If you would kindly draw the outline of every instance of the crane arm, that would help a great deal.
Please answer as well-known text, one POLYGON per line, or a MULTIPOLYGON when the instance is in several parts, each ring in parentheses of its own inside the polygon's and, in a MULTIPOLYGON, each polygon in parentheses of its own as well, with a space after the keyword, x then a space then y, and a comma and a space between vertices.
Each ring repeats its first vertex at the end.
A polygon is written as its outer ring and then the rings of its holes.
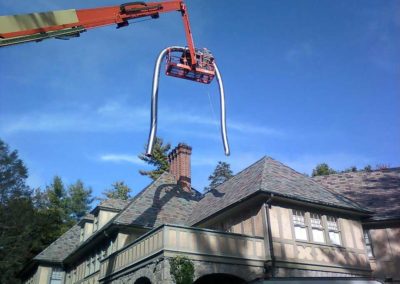
POLYGON ((158 18, 160 13, 166 13, 176 11, 181 12, 184 26, 187 44, 192 61, 192 65, 196 64, 195 48, 191 32, 187 9, 183 1, 166 1, 164 2, 133 2, 120 5, 88 9, 83 9, 77 10, 73 9, 20 15, 4 16, 0 16, 0 47, 10 45, 34 41, 39 41, 49 38, 55 38, 64 39, 78 36, 84 31, 95 28, 115 24, 118 29, 129 25, 129 20, 146 17, 158 18))

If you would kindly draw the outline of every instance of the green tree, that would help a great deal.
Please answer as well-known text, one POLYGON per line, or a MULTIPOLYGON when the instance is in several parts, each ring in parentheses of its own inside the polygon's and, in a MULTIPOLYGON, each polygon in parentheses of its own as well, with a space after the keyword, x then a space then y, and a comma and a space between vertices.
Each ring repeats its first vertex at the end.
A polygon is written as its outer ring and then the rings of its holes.
POLYGON ((319 176, 328 175, 337 173, 334 169, 330 168, 328 164, 326 163, 320 163, 322 164, 318 164, 315 169, 313 169, 312 173, 312 177, 319 176))
POLYGON ((81 180, 77 180, 76 182, 68 187, 67 211, 69 215, 75 222, 81 219, 89 211, 91 207, 91 203, 92 203, 94 199, 92 196, 92 188, 86 188, 81 180))
POLYGON ((170 273, 173 279, 176 284, 192 284, 194 279, 194 273, 195 271, 193 262, 188 258, 184 256, 176 256, 174 257, 169 259, 170 267, 170 273))
POLYGON ((55 176, 52 183, 46 187, 46 195, 48 199, 48 207, 47 207, 49 219, 53 220, 53 221, 58 229, 55 235, 60 235, 67 231, 74 223, 73 219, 70 215, 70 211, 68 207, 69 203, 69 198, 66 190, 64 184, 59 176, 55 176))
POLYGON ((26 179, 28 176, 28 171, 24 164, 22 160, 18 158, 18 152, 15 150, 10 152, 8 145, 0 139, 0 204, 6 203, 9 199, 21 197, 29 195, 31 191, 25 183, 26 179))
POLYGON ((352 166, 344 170, 340 171, 340 173, 347 173, 354 172, 358 172, 358 170, 356 166, 352 166))
POLYGON ((102 194, 106 196, 106 198, 112 198, 117 199, 128 200, 130 197, 131 189, 122 181, 118 181, 112 184, 112 188, 105 191, 102 194))
POLYGON ((18 156, 17 151, 10 151, 8 146, 0 138, 0 283, 20 283, 16 276, 26 262, 31 259, 71 227, 75 220, 84 214, 89 209, 88 205, 91 201, 91 191, 87 190, 80 181, 72 185, 66 190, 60 177, 55 177, 45 191, 38 189, 34 191, 25 184, 28 176, 28 171, 23 162, 18 156))
POLYGON ((155 181, 163 172, 169 171, 168 154, 171 147, 170 143, 164 144, 163 139, 157 137, 154 144, 152 156, 151 157, 141 154, 137 157, 142 160, 146 162, 146 163, 155 167, 155 169, 149 171, 143 170, 139 170, 139 174, 148 176, 155 181))
POLYGON ((364 167, 363 171, 367 172, 371 172, 372 170, 372 166, 370 165, 368 165, 364 167))
POLYGON ((28 171, 23 162, 19 157, 16 150, 10 151, 9 146, 0 139, 0 283, 20 283, 16 277, 16 273, 21 269, 23 264, 32 256, 32 242, 31 237, 32 229, 35 223, 34 214, 34 209, 31 198, 32 191, 26 184, 26 180, 28 176, 28 171))
POLYGON ((232 177, 233 177, 233 173, 231 169, 230 168, 230 164, 229 164, 225 162, 219 161, 216 167, 213 172, 208 178, 210 182, 209 186, 205 188, 206 191, 215 189, 216 187, 225 182, 232 177))

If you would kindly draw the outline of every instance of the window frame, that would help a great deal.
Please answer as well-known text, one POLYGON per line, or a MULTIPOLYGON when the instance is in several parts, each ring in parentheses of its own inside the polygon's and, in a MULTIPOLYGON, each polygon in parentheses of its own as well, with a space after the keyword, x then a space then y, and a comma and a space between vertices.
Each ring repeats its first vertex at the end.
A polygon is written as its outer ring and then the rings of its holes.
POLYGON ((339 222, 339 218, 335 216, 331 215, 325 215, 326 228, 327 234, 327 239, 331 245, 336 246, 343 246, 343 242, 341 230, 339 222), (331 232, 336 233, 338 234, 339 240, 339 244, 334 243, 331 238, 330 235, 331 232), (329 226, 329 222, 333 222, 328 219, 333 219, 336 225, 336 227, 334 228, 329 226))
POLYGON ((63 274, 64 271, 59 267, 52 267, 50 277, 49 283, 51 284, 54 283, 54 284, 59 283, 61 284, 64 283, 64 279, 63 274), (56 276, 58 277, 55 277, 56 276))
POLYGON ((375 255, 373 246, 370 233, 370 230, 366 229, 367 230, 363 230, 363 235, 365 244, 365 248, 367 256, 370 259, 375 259, 375 255), (370 248, 370 250, 367 249, 370 248), (369 253, 370 251, 371 255, 369 253))
POLYGON ((307 212, 303 211, 305 210, 292 209, 292 217, 293 231, 295 239, 299 241, 304 241, 309 242, 310 240, 310 236, 309 236, 307 220, 306 216, 307 212), (298 238, 298 236, 296 236, 296 227, 299 228, 304 229, 305 231, 306 239, 298 238))
POLYGON ((319 213, 315 211, 307 211, 303 209, 291 208, 291 218, 292 230, 293 236, 295 241, 312 243, 320 245, 326 245, 339 247, 343 247, 343 241, 342 230, 340 224, 340 220, 338 216, 332 215, 328 215, 323 213, 319 213), (306 229, 307 240, 300 238, 296 237, 296 227, 300 227, 306 229), (318 230, 322 231, 324 242, 317 241, 314 237, 313 230, 318 230), (337 244, 332 241, 329 234, 331 232, 338 233, 340 244, 337 244), (296 216, 300 216, 298 215, 299 211, 303 215, 304 219, 304 223, 296 222, 296 216), (331 221, 333 219, 336 223, 336 228, 330 227, 328 221, 331 221), (319 216, 320 223, 318 226, 313 220, 315 216, 319 216))
POLYGON ((326 234, 325 229, 326 229, 324 225, 323 218, 324 215, 318 213, 310 212, 309 213, 309 223, 310 235, 312 239, 312 242, 320 244, 325 244, 327 243, 326 238, 326 234), (322 233, 323 241, 317 241, 314 236, 314 230, 322 233), (313 220, 319 220, 319 222, 313 222, 313 220))

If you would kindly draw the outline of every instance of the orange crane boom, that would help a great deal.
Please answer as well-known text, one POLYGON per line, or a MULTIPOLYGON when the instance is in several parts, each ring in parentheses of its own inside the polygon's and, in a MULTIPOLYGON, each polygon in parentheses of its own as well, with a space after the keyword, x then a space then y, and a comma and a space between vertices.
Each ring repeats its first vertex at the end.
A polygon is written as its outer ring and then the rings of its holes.
POLYGON ((196 65, 195 47, 192 36, 186 5, 181 1, 166 1, 164 2, 133 2, 115 6, 103 7, 77 10, 73 9, 20 15, 4 16, 0 16, 0 47, 10 45, 34 41, 39 41, 49 38, 66 38, 78 36, 83 32, 89 29, 116 24, 118 29, 129 25, 129 20, 146 17, 158 18, 160 13, 165 13, 175 11, 181 12, 184 26, 187 44, 190 53, 191 65, 196 65))
POLYGON ((164 49, 160 54, 157 60, 153 80, 151 119, 151 128, 146 155, 151 155, 154 142, 156 136, 157 122, 158 79, 161 61, 164 57, 167 62, 166 71, 167 75, 198 82, 208 84, 216 77, 219 84, 221 107, 221 132, 226 156, 230 153, 227 137, 225 111, 225 100, 222 79, 212 54, 207 48, 196 49, 193 40, 186 5, 181 1, 166 1, 162 2, 132 2, 114 6, 77 10, 73 9, 20 15, 0 16, 0 47, 35 41, 38 42, 48 38, 65 39, 79 37, 81 33, 93 28, 116 24, 117 28, 129 26, 129 20, 146 17, 158 18, 160 13, 176 11, 181 13, 185 31, 187 47, 174 46, 164 49))

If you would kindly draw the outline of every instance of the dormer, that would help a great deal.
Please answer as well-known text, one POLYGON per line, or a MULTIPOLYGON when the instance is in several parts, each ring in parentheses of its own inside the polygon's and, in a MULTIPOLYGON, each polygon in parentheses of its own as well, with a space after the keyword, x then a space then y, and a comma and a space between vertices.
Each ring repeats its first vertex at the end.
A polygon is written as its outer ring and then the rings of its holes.
POLYGON ((78 223, 81 229, 80 230, 80 242, 82 242, 84 241, 92 234, 93 230, 93 225, 94 217, 92 214, 88 214, 82 218, 78 223))
POLYGON ((121 211, 127 205, 128 201, 117 199, 108 199, 103 201, 97 206, 92 210, 91 214, 93 214, 93 227, 92 231, 93 233, 99 230, 121 211))

